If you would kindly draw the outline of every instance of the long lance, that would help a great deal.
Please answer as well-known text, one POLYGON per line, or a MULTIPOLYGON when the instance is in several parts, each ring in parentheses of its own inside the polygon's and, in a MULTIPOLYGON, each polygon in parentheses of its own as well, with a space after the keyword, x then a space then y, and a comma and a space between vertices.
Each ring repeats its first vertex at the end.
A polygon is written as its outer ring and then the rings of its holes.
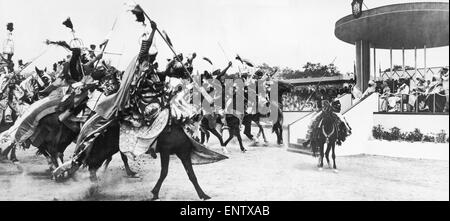
MULTIPOLYGON (((174 55, 175 60, 176 60, 180 63, 187 74, 189 79, 193 82, 193 86, 196 87, 209 103, 211 103, 213 102, 213 98, 206 92, 204 88, 199 86, 196 81, 194 81, 192 77, 190 72, 180 60, 179 61, 178 55, 172 46, 164 36, 158 28, 155 29, 168 46, 174 55)), ((141 8, 143 12, 143 13, 147 19, 151 22, 152 22, 152 20, 145 11, 141 8)), ((140 8, 140 5, 138 5, 139 6, 140 8)))
MULTIPOLYGON (((109 32, 105 41, 106 41, 104 46, 103 47, 101 51, 101 53, 102 55, 105 51, 110 39, 110 36, 114 29, 116 25, 118 19, 118 15, 115 19, 111 29, 109 32)), ((97 62, 94 68, 94 69, 97 68, 97 67, 100 62, 100 60, 98 61, 97 62)))
POLYGON ((226 60, 230 61, 229 58, 226 53, 224 49, 220 43, 221 42, 217 42, 223 53, 226 59, 226 60))

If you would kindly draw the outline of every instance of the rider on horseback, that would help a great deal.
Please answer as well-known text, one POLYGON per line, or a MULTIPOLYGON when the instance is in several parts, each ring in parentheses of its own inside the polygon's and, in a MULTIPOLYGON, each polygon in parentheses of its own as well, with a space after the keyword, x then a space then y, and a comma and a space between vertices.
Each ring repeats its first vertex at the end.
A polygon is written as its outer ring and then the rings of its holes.
MULTIPOLYGON (((342 114, 338 113, 340 111, 340 107, 333 107, 333 106, 328 100, 324 100, 321 102, 322 108, 322 110, 318 112, 312 117, 310 125, 309 124, 308 129, 306 137, 307 141, 303 143, 304 148, 305 147, 309 145, 314 143, 314 142, 317 137, 318 132, 322 122, 323 116, 326 114, 334 118, 334 121, 338 124, 343 123, 341 124, 345 125, 346 131, 345 137, 350 135, 351 133, 351 129, 347 122, 343 116, 342 114)), ((338 141, 339 145, 343 141, 338 141)))

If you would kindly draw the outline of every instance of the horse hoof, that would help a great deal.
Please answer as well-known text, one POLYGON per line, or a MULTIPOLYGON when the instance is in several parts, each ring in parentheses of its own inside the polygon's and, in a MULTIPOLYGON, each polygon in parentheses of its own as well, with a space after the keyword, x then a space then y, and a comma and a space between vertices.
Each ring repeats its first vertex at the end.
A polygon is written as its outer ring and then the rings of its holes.
POLYGON ((340 172, 336 169, 334 169, 333 171, 334 173, 338 173, 340 172))
POLYGON ((246 153, 248 151, 245 149, 240 150, 243 152, 241 153, 246 153))
POLYGON ((323 169, 324 168, 320 167, 319 166, 318 171, 322 171, 323 169))

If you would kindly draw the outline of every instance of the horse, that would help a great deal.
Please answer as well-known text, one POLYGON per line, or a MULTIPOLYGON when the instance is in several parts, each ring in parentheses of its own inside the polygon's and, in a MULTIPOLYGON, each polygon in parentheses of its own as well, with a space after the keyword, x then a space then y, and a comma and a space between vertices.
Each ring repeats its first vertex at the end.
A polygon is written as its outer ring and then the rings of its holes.
MULTIPOLYGON (((24 80, 20 79, 19 75, 15 75, 10 79, 8 80, 7 84, 8 89, 4 90, 6 97, 6 108, 10 107, 11 113, 11 121, 3 121, 4 113, 0 114, 0 134, 7 130, 12 126, 13 126, 18 117, 22 115, 29 105, 30 105, 37 100, 37 96, 35 96, 39 90, 39 84, 35 76, 30 76, 24 80)), ((15 153, 16 149, 14 145, 9 145, 6 149, 2 151, 0 147, 0 158, 7 159, 8 154, 10 153, 10 160, 14 162, 18 161, 15 153)), ((46 70, 39 70, 37 67, 35 68, 37 76, 43 76, 46 70)), ((6 109, 0 111, 6 112, 6 109)), ((46 82, 44 81, 43 87, 46 82)))
MULTIPOLYGON (((67 119, 61 121, 60 117, 66 112, 66 109, 70 109, 70 116, 76 116, 88 107, 86 103, 88 100, 87 95, 88 91, 98 86, 95 83, 82 89, 80 100, 79 102, 75 102, 75 95, 73 94, 68 98, 59 104, 56 111, 47 115, 40 119, 38 125, 34 130, 32 136, 27 139, 24 143, 24 149, 30 148, 30 143, 38 149, 37 154, 46 156, 49 166, 49 170, 52 171, 62 165, 64 161, 63 158, 65 149, 75 140, 81 129, 79 120, 75 119, 67 119)), ((110 71, 106 70, 99 71, 97 69, 93 74, 96 80, 100 80, 100 88, 103 93, 107 94, 115 92, 110 90, 117 89, 119 83, 117 77, 117 70, 110 71)), ((127 171, 127 174, 134 176, 135 173, 131 171, 127 171)), ((124 163, 128 169, 129 167, 127 162, 125 159, 124 163)), ((54 176, 57 181, 62 177, 54 176)), ((9 148, 11 149, 15 144, 14 142, 9 148)))
MULTIPOLYGON (((291 90, 293 86, 290 84, 283 81, 277 80, 279 81, 273 82, 278 84, 278 102, 271 102, 266 99, 262 99, 261 102, 266 102, 268 107, 271 105, 275 105, 278 114, 275 122, 272 122, 272 133, 275 133, 277 137, 277 144, 282 146, 283 142, 283 113, 281 107, 283 106, 281 102, 282 102, 282 95, 287 92, 291 90)), ((271 113, 263 114, 260 113, 250 114, 245 113, 243 121, 244 128, 244 133, 250 140, 254 140, 254 136, 251 133, 251 123, 253 122, 258 126, 259 130, 258 134, 262 134, 265 143, 268 143, 262 126, 260 123, 262 118, 269 118, 270 114, 271 113)))
POLYGON ((338 172, 336 164, 336 159, 335 150, 336 144, 341 145, 345 140, 347 136, 347 128, 344 122, 337 120, 335 116, 332 116, 332 112, 327 111, 322 113, 322 119, 319 123, 318 131, 316 133, 317 138, 310 142, 313 149, 313 156, 316 156, 317 148, 320 154, 318 167, 321 171, 323 168, 323 158, 325 157, 328 165, 330 169, 333 168, 334 172, 338 172), (333 165, 330 164, 329 156, 330 150, 332 153, 333 165), (324 153, 324 147, 327 143, 327 148, 324 153))
MULTIPOLYGON (((257 114, 248 114, 244 115, 243 126, 244 124, 244 133, 250 140, 254 140, 254 136, 251 133, 251 123, 253 122, 258 126, 259 130, 258 134, 262 134, 265 143, 267 143, 267 140, 262 126, 260 122, 262 118, 268 118, 269 114, 264 115, 259 113, 255 113, 257 114)), ((278 116, 276 121, 272 123, 272 133, 275 133, 277 137, 277 144, 282 146, 283 142, 283 114, 281 109, 277 107, 277 112, 278 116)))
POLYGON ((217 137, 224 153, 228 153, 228 150, 226 148, 227 144, 235 137, 237 137, 240 146, 240 150, 244 153, 247 151, 244 147, 242 142, 242 138, 240 134, 240 119, 232 114, 226 114, 225 119, 227 122, 229 133, 229 138, 224 142, 220 133, 216 129, 216 125, 223 125, 223 123, 219 118, 212 115, 207 115, 203 116, 200 122, 201 143, 203 144, 205 141, 205 136, 209 141, 209 132, 210 132, 217 137))
POLYGON ((67 162, 64 166, 72 166, 68 172, 68 177, 64 177, 64 173, 59 171, 64 171, 65 167, 61 170, 57 169, 53 171, 53 175, 59 179, 57 180, 63 180, 71 176, 82 164, 86 165, 90 174, 90 180, 94 182, 98 180, 97 173, 98 169, 104 164, 104 172, 108 167, 111 161, 113 156, 114 155, 119 152, 126 171, 127 177, 137 177, 137 173, 132 170, 129 165, 127 156, 119 150, 120 125, 118 119, 114 119, 105 131, 98 136, 93 143, 93 147, 88 155, 86 151, 76 150, 76 153, 80 153, 76 158, 81 160, 73 162, 67 162))

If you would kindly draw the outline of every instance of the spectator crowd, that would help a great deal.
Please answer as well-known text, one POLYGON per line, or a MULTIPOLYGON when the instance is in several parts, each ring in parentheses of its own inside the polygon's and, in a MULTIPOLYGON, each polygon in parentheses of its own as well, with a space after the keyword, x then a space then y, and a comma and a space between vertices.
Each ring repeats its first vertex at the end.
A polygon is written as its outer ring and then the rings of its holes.
POLYGON ((328 100, 330 101, 336 98, 345 94, 350 94, 353 86, 350 84, 346 85, 329 85, 316 87, 310 86, 297 87, 289 93, 283 94, 282 100, 283 106, 283 111, 312 111, 320 108, 321 102, 323 100, 328 100))
POLYGON ((373 90, 381 95, 379 108, 381 112, 448 112, 449 108, 449 89, 448 68, 442 68, 439 74, 434 76, 430 80, 426 80, 421 77, 413 78, 391 79, 376 82, 371 86, 373 90))

